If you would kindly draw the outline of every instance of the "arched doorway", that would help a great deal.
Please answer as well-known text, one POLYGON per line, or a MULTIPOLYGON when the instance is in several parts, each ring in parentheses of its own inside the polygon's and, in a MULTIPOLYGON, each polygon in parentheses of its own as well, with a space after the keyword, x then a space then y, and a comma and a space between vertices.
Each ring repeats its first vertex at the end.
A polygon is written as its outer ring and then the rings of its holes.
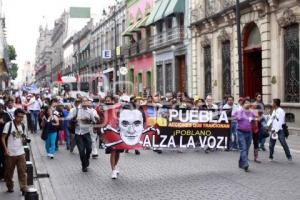
POLYGON ((255 98, 255 94, 259 92, 260 93, 262 93, 262 57, 261 42, 261 38, 259 30, 256 24, 255 23, 251 23, 246 26, 244 30, 243 45, 243 57, 244 75, 243 73, 244 79, 244 94, 245 96, 249 96, 251 98, 255 98))

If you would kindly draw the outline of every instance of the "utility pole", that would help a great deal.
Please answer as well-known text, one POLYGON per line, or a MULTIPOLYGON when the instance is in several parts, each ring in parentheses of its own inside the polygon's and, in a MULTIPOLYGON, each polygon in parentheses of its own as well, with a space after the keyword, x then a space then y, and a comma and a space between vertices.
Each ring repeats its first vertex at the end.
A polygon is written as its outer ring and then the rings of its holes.
POLYGON ((117 13, 116 9, 117 9, 118 2, 115 3, 117 3, 114 7, 114 11, 113 16, 114 14, 113 20, 114 18, 114 60, 115 64, 114 68, 115 66, 114 73, 114 90, 116 94, 119 88, 118 87, 118 69, 117 64, 118 66, 117 61, 118 63, 117 54, 117 18, 116 20, 117 13))
POLYGON ((239 0, 236 0, 236 17, 237 33, 238 51, 238 62, 239 80, 239 96, 244 96, 244 91, 243 78, 243 74, 242 57, 242 53, 241 38, 240 21, 240 4, 239 0))

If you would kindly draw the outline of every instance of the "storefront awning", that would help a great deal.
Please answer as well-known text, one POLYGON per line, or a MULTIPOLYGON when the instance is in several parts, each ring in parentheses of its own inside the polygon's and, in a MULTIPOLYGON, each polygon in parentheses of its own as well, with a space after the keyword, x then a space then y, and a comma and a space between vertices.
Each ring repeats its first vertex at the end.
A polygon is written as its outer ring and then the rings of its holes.
POLYGON ((170 0, 162 0, 161 6, 160 7, 155 17, 154 18, 153 23, 154 23, 164 18, 164 14, 166 10, 167 9, 170 2, 170 0))
POLYGON ((122 33, 122 36, 130 36, 131 34, 132 29, 134 28, 134 24, 130 24, 126 30, 122 33))
POLYGON ((135 22, 131 30, 130 31, 130 32, 134 32, 138 31, 138 28, 137 28, 139 24, 142 20, 143 19, 139 19, 136 23, 135 22))
POLYGON ((133 29, 132 32, 136 32, 141 30, 139 29, 146 27, 145 25, 149 17, 150 16, 146 16, 146 17, 139 21, 133 29))
POLYGON ((157 13, 160 8, 160 4, 161 5, 163 0, 160 0, 156 2, 154 7, 151 12, 147 21, 146 22, 145 26, 148 26, 154 23, 154 19, 157 13))
POLYGON ((164 14, 164 17, 166 17, 173 14, 180 13, 184 13, 185 11, 185 0, 171 0, 164 14))
POLYGON ((81 49, 80 47, 80 52, 82 52, 88 49, 89 48, 89 44, 84 45, 81 49))

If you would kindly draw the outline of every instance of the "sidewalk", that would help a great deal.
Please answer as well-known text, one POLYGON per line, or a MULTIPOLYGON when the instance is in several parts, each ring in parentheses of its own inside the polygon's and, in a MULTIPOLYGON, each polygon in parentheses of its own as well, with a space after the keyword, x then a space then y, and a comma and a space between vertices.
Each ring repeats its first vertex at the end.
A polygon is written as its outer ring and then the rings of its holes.
POLYGON ((43 142, 40 137, 40 134, 36 135, 31 134, 30 139, 31 137, 31 150, 33 159, 32 159, 34 167, 34 170, 37 177, 36 182, 37 180, 37 185, 39 192, 39 199, 48 200, 55 200, 57 199, 50 179, 50 175, 48 172, 47 166, 45 160, 47 157, 42 155, 45 155, 45 151, 43 147, 43 142))
POLYGON ((19 187, 19 185, 17 177, 17 171, 15 168, 14 180, 13 178, 15 186, 14 189, 14 193, 8 193, 6 192, 7 190, 6 186, 4 181, 0 181, 0 199, 3 200, 17 200, 24 199, 21 194, 19 187))

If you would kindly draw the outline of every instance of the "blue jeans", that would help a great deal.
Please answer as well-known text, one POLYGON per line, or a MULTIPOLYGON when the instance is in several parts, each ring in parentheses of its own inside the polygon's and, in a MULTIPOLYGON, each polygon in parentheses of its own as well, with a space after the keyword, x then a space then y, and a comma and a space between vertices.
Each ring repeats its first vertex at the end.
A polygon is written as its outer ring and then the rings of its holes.
POLYGON ((56 150, 56 144, 57 132, 51 132, 53 133, 48 133, 48 137, 45 144, 46 150, 48 154, 55 154, 56 150))
MULTIPOLYGON (((289 148, 287 144, 283 130, 278 130, 280 131, 276 134, 278 134, 278 138, 285 152, 287 159, 292 158, 289 148)), ((270 153, 269 158, 273 159, 274 149, 276 142, 277 141, 271 138, 273 137, 270 137, 270 142, 269 147, 270 153)))
POLYGON ((232 148, 236 149, 238 148, 238 144, 237 131, 237 122, 231 122, 231 126, 230 135, 229 142, 230 140, 229 145, 230 149, 232 148))
POLYGON ((66 143, 67 147, 70 147, 70 142, 71 138, 69 129, 66 127, 64 128, 66 143))
POLYGON ((31 130, 35 133, 37 132, 37 128, 38 120, 39 112, 41 111, 35 110, 30 110, 32 125, 32 129, 34 130, 31 130))
POLYGON ((250 132, 242 132, 238 130, 238 139, 240 152, 239 167, 245 167, 249 166, 248 160, 248 156, 249 150, 251 144, 252 138, 252 133, 250 132))

